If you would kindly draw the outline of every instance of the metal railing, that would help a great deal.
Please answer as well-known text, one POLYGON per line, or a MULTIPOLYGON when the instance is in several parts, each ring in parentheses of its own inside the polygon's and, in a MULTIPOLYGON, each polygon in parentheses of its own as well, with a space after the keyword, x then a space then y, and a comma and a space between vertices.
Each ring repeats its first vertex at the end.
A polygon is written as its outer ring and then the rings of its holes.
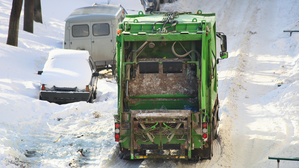
POLYGON ((299 158, 284 158, 272 157, 268 157, 268 159, 277 160, 277 168, 279 168, 280 159, 281 160, 294 161, 299 161, 299 158))
POLYGON ((291 36, 293 32, 299 32, 299 30, 283 30, 283 32, 289 32, 290 33, 290 37, 291 36))

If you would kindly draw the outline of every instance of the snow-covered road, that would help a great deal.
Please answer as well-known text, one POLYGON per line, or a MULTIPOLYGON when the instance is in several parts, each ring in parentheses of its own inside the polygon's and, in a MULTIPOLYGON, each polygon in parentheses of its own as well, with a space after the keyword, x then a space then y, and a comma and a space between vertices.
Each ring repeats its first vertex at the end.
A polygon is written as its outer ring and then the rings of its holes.
MULTIPOLYGON (((0 0, 0 7, 0 133, 0 167, 139 167, 143 168, 170 167, 213 167, 217 168, 224 167, 242 168, 253 167, 276 167, 276 161, 268 160, 268 156, 281 157, 299 157, 299 44, 299 33, 283 33, 283 30, 299 30, 299 0, 258 0, 254 1, 246 0, 241 1, 235 0, 218 1, 204 0, 179 0, 175 3, 162 5, 162 10, 175 11, 196 11, 200 9, 205 13, 213 12, 217 14, 217 31, 224 32, 228 38, 229 59, 221 60, 218 66, 219 72, 219 91, 221 120, 219 130, 219 138, 214 141, 214 157, 210 160, 206 160, 195 163, 186 161, 168 160, 123 161, 117 157, 117 144, 114 140, 113 115, 117 110, 117 87, 114 80, 106 79, 100 79, 98 83, 98 96, 94 104, 82 102, 60 105, 38 100, 39 82, 41 77, 34 73, 42 69, 50 50, 62 47, 64 27, 64 19, 76 8, 93 4, 92 0, 42 1, 44 25, 35 23, 35 31, 33 35, 22 31, 23 15, 20 22, 19 47, 6 46, 6 41, 12 0, 0 0)), ((112 4, 121 4, 132 12, 142 10, 139 0, 131 0, 125 3, 119 0, 111 0, 112 4)), ((299 162, 281 161, 280 168, 299 168, 299 162)))

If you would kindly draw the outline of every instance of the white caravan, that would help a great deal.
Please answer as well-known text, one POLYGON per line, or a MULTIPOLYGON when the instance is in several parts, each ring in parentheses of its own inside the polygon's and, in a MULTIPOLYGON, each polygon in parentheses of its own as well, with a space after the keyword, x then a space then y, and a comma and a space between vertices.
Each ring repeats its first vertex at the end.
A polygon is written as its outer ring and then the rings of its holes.
POLYGON ((91 6, 79 8, 73 11, 70 15, 65 21, 65 30, 64 45, 64 49, 88 50, 92 57, 95 62, 97 69, 102 69, 109 66, 113 64, 113 58, 115 54, 116 40, 116 36, 119 22, 123 21, 126 12, 121 5, 115 5, 103 4, 99 5, 95 4, 91 6))

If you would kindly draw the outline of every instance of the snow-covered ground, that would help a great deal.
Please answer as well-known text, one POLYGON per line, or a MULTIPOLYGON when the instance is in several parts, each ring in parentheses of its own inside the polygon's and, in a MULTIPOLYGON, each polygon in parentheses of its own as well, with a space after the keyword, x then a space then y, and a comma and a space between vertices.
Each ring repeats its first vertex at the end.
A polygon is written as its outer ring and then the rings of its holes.
MULTIPOLYGON (((221 106, 220 112, 221 120, 219 131, 219 139, 214 141, 214 157, 210 160, 206 160, 194 163, 184 161, 162 160, 126 161, 120 160, 117 156, 117 145, 114 141, 113 115, 117 109, 117 88, 114 80, 100 79, 98 83, 98 96, 94 104, 82 102, 60 105, 38 100, 40 76, 35 73, 42 69, 50 50, 62 47, 64 28, 64 20, 74 9, 93 4, 95 0, 60 0, 42 1, 43 24, 34 23, 34 35, 23 31, 23 14, 20 19, 19 48, 6 45, 10 11, 12 0, 0 0, 0 154, 0 167, 158 167, 232 167, 236 168, 259 167, 276 167, 276 161, 268 160, 268 156, 279 157, 299 157, 299 44, 299 33, 284 33, 283 30, 299 30, 299 0, 258 0, 254 1, 248 0, 239 1, 235 0, 218 1, 214 0, 179 0, 172 4, 166 4, 162 6, 162 10, 176 11, 196 11, 200 9, 204 12, 215 12, 217 16, 217 30, 225 33, 228 38, 228 44, 229 58, 220 62, 219 67, 219 94, 221 106), (82 148, 84 156, 79 154, 82 148)), ((130 14, 143 9, 139 0, 111 0, 110 4, 122 4, 130 14)), ((287 161, 281 161, 280 167, 289 168, 299 167, 299 162, 287 161)), ((99 3, 107 1, 95 1, 99 3)))

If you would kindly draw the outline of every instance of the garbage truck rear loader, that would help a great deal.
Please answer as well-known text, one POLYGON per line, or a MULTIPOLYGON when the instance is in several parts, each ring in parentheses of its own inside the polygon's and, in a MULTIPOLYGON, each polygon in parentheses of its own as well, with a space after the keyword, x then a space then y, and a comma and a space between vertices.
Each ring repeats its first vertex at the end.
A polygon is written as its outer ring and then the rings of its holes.
POLYGON ((145 15, 141 12, 137 15, 127 15, 124 21, 120 24, 117 39, 117 66, 118 98, 118 112, 115 116, 115 141, 119 142, 121 158, 128 159, 162 158, 169 159, 191 159, 196 160, 205 158, 210 159, 213 154, 213 141, 217 136, 219 104, 217 90, 217 64, 219 60, 216 55, 216 37, 221 38, 221 59, 227 58, 226 45, 226 36, 222 33, 216 33, 216 25, 215 14, 204 14, 199 10, 196 14, 188 13, 165 13, 145 15))

